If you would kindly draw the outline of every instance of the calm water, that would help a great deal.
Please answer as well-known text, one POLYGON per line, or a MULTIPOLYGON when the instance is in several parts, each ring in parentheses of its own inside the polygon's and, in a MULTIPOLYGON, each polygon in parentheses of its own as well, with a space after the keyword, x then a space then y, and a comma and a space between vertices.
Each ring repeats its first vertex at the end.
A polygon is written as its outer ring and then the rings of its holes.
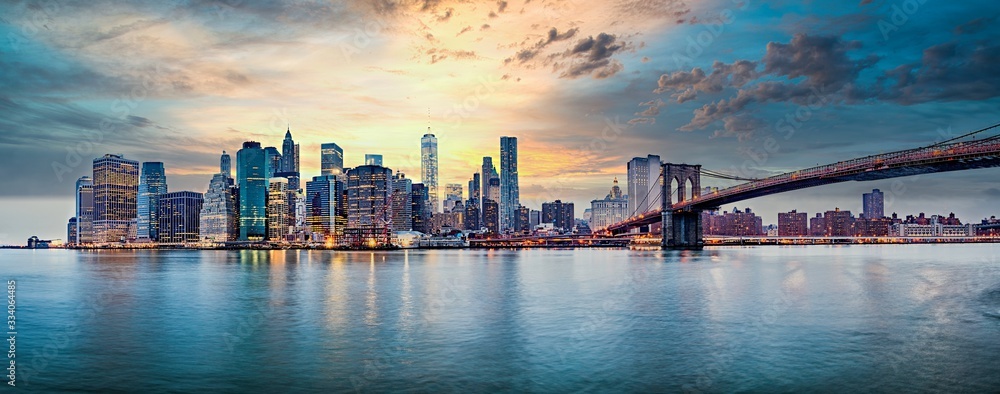
POLYGON ((19 387, 40 391, 177 391, 472 392, 799 391, 1000 391, 1000 245, 889 246, 724 248, 695 252, 604 250, 448 251, 357 253, 315 251, 0 251, 1 279, 17 279, 19 387))

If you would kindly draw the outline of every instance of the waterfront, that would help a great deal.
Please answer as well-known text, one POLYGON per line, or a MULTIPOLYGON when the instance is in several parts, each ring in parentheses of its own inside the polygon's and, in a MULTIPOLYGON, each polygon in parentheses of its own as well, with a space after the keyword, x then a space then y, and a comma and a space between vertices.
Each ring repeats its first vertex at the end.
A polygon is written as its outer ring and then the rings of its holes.
POLYGON ((372 252, 301 250, 241 251, 154 250, 0 250, 0 273, 17 280, 19 385, 43 392, 128 390, 163 391, 384 391, 453 392, 520 391, 567 392, 651 391, 803 391, 820 388, 839 391, 994 391, 1000 388, 1000 341, 1000 260, 997 245, 899 245, 717 248, 685 252, 609 249, 523 250, 423 250, 372 252))

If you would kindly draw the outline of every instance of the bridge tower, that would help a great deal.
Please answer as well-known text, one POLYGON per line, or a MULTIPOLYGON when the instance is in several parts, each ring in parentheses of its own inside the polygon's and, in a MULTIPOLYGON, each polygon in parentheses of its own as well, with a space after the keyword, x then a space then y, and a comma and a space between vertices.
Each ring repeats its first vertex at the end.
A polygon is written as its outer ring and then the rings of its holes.
POLYGON ((690 183, 692 190, 690 195, 694 198, 700 197, 701 190, 700 181, 701 165, 695 165, 664 163, 661 170, 662 180, 662 248, 667 249, 701 249, 704 245, 702 230, 701 211, 688 208, 676 211, 673 207, 675 197, 671 186, 673 182, 677 182, 676 198, 678 202, 685 201, 688 195, 687 187, 690 183))

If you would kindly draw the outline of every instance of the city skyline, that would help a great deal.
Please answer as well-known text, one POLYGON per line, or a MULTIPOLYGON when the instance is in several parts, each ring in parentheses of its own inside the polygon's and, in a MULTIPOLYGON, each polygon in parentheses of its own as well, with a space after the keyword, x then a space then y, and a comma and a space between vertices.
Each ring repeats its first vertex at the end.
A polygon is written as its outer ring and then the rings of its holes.
MULTIPOLYGON (((711 2, 618 3, 550 2, 470 4, 444 1, 421 4, 400 3, 391 9, 354 3, 338 7, 289 3, 218 5, 217 10, 140 2, 93 11, 66 4, 45 8, 5 4, 0 33, 16 39, 2 43, 5 69, 0 140, 9 154, 0 159, 8 174, 0 185, 0 243, 21 243, 25 234, 64 239, 65 218, 74 216, 74 181, 88 174, 89 160, 111 152, 142 162, 164 162, 172 190, 205 191, 222 150, 233 152, 247 139, 278 148, 290 123, 300 147, 301 183, 320 172, 319 144, 335 142, 345 148, 343 167, 359 166, 365 152, 380 152, 396 171, 419 175, 420 155, 414 147, 429 120, 441 151, 439 185, 467 182, 486 156, 501 159, 495 143, 503 135, 519 136, 521 204, 533 209, 556 199, 582 204, 605 195, 611 178, 625 179, 624 164, 633 157, 657 154, 666 162, 695 163, 730 173, 749 162, 750 169, 776 172, 932 142, 989 124, 1000 87, 989 60, 996 45, 981 40, 997 33, 974 6, 919 8, 897 19, 891 1, 851 5, 711 2), (254 66, 238 60, 260 52, 282 60, 254 66), (775 152, 765 152, 766 135, 787 136, 775 152), (816 53, 824 61, 819 64, 795 62, 800 53, 816 53), (801 103, 811 99, 823 104, 803 117, 801 103), (408 64, 402 68, 386 68, 383 64, 408 64), (106 118, 114 128, 101 129, 106 118)), ((986 207, 1000 194, 990 169, 900 179, 906 189, 893 191, 893 182, 851 183, 762 198, 743 203, 773 222, 791 201, 809 213, 837 205, 859 212, 855 195, 878 187, 887 194, 885 212, 928 212, 944 202, 966 220, 991 216, 986 207)))

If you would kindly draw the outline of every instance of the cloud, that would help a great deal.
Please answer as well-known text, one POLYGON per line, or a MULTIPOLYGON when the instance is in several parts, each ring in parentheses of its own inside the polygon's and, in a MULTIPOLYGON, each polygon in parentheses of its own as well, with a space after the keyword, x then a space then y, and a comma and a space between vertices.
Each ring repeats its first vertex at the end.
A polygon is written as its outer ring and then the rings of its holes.
MULTIPOLYGON (((569 63, 565 70, 560 74, 560 78, 575 78, 586 75, 591 75, 596 79, 602 79, 612 76, 624 68, 620 62, 610 58, 616 53, 626 48, 626 44, 621 42, 613 35, 601 32, 596 38, 592 36, 578 41, 573 47, 557 58, 568 59, 569 63)), ((562 68, 557 64, 556 69, 562 68)))

